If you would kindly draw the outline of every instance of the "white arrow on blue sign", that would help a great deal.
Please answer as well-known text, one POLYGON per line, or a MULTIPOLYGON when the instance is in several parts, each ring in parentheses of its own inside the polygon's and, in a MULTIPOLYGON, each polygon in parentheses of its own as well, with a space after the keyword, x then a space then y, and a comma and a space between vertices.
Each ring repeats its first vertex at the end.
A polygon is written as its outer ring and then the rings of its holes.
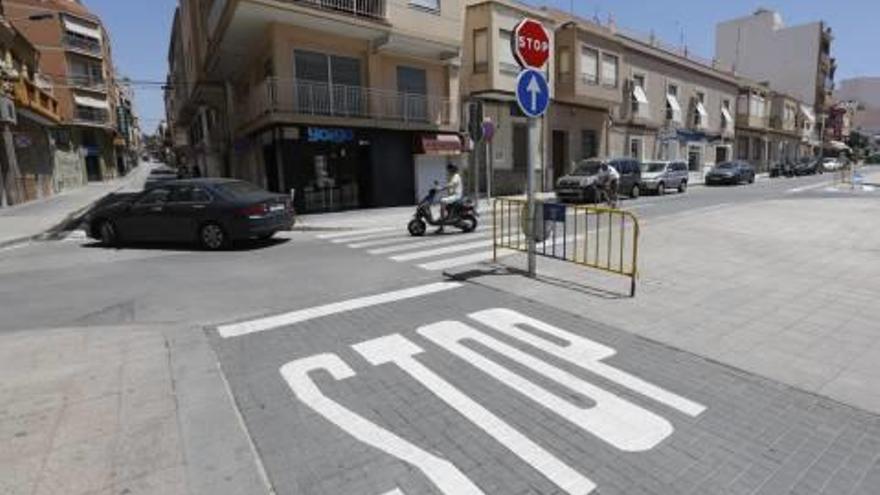
POLYGON ((532 118, 539 117, 545 113, 550 103, 550 94, 548 82, 543 72, 533 69, 524 69, 518 76, 516 89, 517 103, 525 115, 532 118))

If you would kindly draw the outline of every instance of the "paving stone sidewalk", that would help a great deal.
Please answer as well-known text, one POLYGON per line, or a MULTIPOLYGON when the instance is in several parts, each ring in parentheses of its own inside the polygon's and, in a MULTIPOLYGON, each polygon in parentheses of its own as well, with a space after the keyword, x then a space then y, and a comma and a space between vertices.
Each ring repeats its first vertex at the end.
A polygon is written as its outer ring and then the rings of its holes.
MULTIPOLYGON (((856 197, 791 199, 727 207, 644 222, 637 298, 627 298, 628 279, 605 276, 596 271, 538 257, 541 282, 498 271, 487 265, 468 267, 452 272, 476 283, 507 291, 606 323, 663 343, 824 396, 880 414, 880 312, 876 301, 880 292, 880 231, 873 227, 880 216, 880 205, 875 198, 856 197)), ((524 268, 524 256, 516 255, 504 261, 506 266, 524 268)))

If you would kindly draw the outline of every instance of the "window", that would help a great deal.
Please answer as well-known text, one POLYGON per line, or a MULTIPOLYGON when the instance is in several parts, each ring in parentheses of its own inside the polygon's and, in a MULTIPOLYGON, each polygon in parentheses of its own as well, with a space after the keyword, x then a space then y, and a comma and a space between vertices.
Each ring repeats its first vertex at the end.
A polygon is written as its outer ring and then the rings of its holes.
POLYGON ((597 135, 596 131, 592 130, 581 130, 581 158, 586 159, 593 158, 598 156, 597 135))
POLYGON ((667 103, 666 107, 667 111, 666 120, 674 122, 681 123, 682 119, 682 114, 680 105, 678 101, 678 86, 671 83, 667 85, 667 103))
POLYGON ((642 138, 631 138, 630 141, 629 156, 638 160, 643 160, 643 142, 642 138))
POLYGON ((440 0, 409 0, 409 4, 410 6, 438 13, 440 12, 440 0))
POLYGON ((170 190, 163 188, 157 188, 149 191, 142 196, 138 200, 136 204, 140 206, 160 205, 165 203, 170 195, 170 190))
POLYGON ((566 75, 566 76, 571 74, 571 55, 569 47, 565 47, 558 50, 558 66, 560 75, 566 75))
POLYGON ((731 103, 729 99, 723 99, 721 108, 722 124, 722 129, 729 131, 733 129, 734 123, 733 117, 730 111, 730 107, 731 103))
POLYGON ((328 115, 344 115, 359 114, 365 106, 361 89, 361 64, 359 59, 297 49, 294 53, 295 91, 298 108, 309 113, 328 115))
POLYGON ((618 75, 618 58, 615 56, 607 54, 603 54, 602 59, 602 84, 609 87, 617 87, 618 75))
POLYGON ((598 84, 598 51, 583 46, 581 54, 581 72, 584 82, 591 84, 598 84))
POLYGON ((695 98, 695 107, 693 125, 696 129, 702 128, 706 125, 708 118, 708 114, 705 108, 705 103, 706 97, 705 93, 697 91, 695 98))
POLYGON ((178 187, 175 187, 170 194, 168 201, 174 203, 207 203, 211 201, 211 195, 201 188, 194 186, 182 186, 178 187))
POLYGON ((488 42, 488 31, 485 29, 478 29, 474 31, 474 72, 479 73, 486 72, 488 68, 488 42))
POLYGON ((649 102, 644 89, 645 87, 645 76, 642 74, 635 74, 633 77, 633 87, 631 103, 631 112, 634 117, 648 118, 649 102))
POLYGON ((428 117, 427 98, 427 80, 426 71, 423 69, 404 66, 397 66, 397 83, 401 101, 399 111, 409 120, 425 121, 428 117))
POLYGON ((500 30, 499 35, 499 55, 500 67, 502 72, 510 72, 519 73, 519 65, 514 57, 511 48, 510 50, 513 35, 511 31, 504 30, 500 30))

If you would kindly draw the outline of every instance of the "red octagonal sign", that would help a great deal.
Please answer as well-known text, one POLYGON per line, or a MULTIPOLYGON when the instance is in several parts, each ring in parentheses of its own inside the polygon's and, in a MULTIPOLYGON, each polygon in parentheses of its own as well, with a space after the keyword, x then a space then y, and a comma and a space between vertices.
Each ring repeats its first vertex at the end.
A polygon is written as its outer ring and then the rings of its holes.
POLYGON ((514 29, 511 48, 515 58, 520 65, 525 68, 529 67, 539 69, 543 67, 547 61, 550 55, 550 39, 547 32, 541 23, 533 19, 526 18, 519 22, 514 29))

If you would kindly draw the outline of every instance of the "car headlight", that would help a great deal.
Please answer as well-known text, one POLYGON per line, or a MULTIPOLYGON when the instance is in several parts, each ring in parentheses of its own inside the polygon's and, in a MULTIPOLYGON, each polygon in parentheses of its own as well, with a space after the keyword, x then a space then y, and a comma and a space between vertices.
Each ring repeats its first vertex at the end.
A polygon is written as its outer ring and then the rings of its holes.
POLYGON ((595 178, 591 177, 587 177, 582 179, 581 178, 580 185, 582 187, 587 187, 593 185, 595 182, 595 178))

